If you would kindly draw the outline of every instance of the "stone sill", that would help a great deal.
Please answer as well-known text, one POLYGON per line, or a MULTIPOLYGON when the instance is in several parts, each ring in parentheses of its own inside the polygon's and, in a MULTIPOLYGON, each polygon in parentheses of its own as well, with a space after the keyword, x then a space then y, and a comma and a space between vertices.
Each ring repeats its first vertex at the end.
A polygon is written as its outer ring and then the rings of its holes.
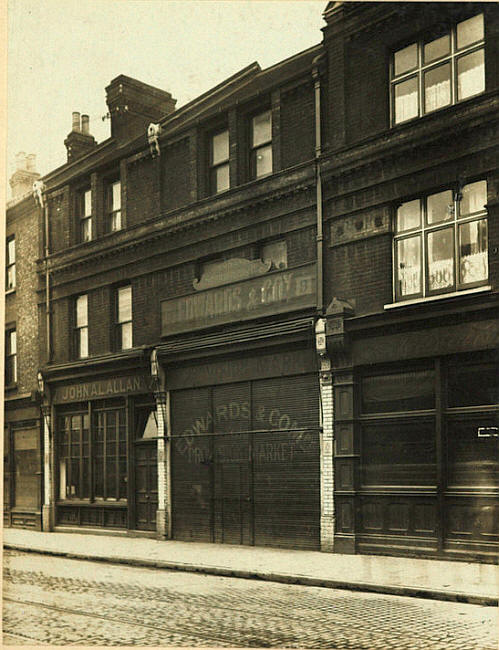
POLYGON ((491 291, 492 287, 487 285, 471 289, 449 293, 403 301, 384 305, 385 310, 393 309, 421 304, 455 298, 460 296, 464 296, 491 291))

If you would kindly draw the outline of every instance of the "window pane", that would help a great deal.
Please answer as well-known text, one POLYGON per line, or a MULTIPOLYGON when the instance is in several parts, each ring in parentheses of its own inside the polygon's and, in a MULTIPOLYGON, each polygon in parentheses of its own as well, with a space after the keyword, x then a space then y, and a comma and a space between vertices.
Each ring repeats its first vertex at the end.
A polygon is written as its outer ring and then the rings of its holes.
POLYGON ((38 483, 39 479, 37 474, 40 470, 40 462, 38 454, 38 434, 36 430, 30 430, 26 431, 14 431, 14 507, 37 508, 38 495, 38 483))
POLYGON ((112 209, 113 211, 117 210, 121 208, 121 182, 115 182, 112 186, 112 209))
POLYGON ((118 318, 119 322, 131 321, 132 317, 132 293, 131 286, 127 286, 119 289, 118 292, 118 318))
POLYGON ((395 122, 398 123, 411 119, 418 116, 418 84, 417 77, 413 77, 408 80, 395 85, 395 122))
POLYGON ((496 438, 486 438, 478 437, 478 427, 497 426, 497 420, 492 416, 475 417, 471 419, 451 420, 447 423, 448 457, 448 486, 499 486, 499 446, 496 438))
POLYGON ((132 347, 132 324, 133 323, 129 322, 121 325, 121 349, 128 349, 132 347))
POLYGON ((7 260, 8 264, 13 264, 15 261, 15 239, 11 239, 8 241, 7 252, 8 250, 7 260))
POLYGON ((451 86, 450 84, 451 70, 450 62, 432 69, 425 73, 424 77, 425 97, 425 112, 429 112, 440 108, 449 105, 451 100, 451 86))
POLYGON ((397 241, 397 260, 398 264, 397 271, 397 283, 396 285, 397 297, 403 297, 422 293, 421 254, 421 235, 397 241))
POLYGON ((17 331, 13 330, 9 332, 9 354, 16 354, 17 352, 17 337, 16 332, 17 331))
POLYGON ((482 49, 460 58, 457 60, 458 80, 458 99, 460 100, 475 95, 484 91, 485 89, 484 49, 482 49))
POLYGON ((453 195, 451 190, 447 190, 427 197, 427 223, 432 224, 446 221, 453 218, 454 214, 454 208, 453 195))
POLYGON ((88 329, 85 327, 79 330, 79 355, 81 358, 88 357, 88 329))
POLYGON ((268 174, 272 172, 272 149, 271 145, 267 145, 269 146, 259 148, 255 153, 256 159, 256 177, 259 177, 268 174))
POLYGON ((7 272, 7 289, 11 289, 15 287, 16 283, 16 280, 15 265, 13 265, 8 267, 7 272))
POLYGON ((454 244, 453 227, 428 233, 428 273, 429 291, 435 291, 450 288, 454 286, 454 244))
POLYGON ((216 168, 215 173, 215 192, 220 192, 229 189, 230 182, 229 177, 229 165, 225 164, 220 166, 216 168))
POLYGON ((430 370, 419 370, 411 372, 398 373, 369 377, 365 377, 362 381, 362 408, 364 413, 380 413, 430 409, 434 408, 435 403, 434 390, 434 372, 430 370))
POLYGON ((488 276, 487 230, 487 219, 470 222, 460 225, 459 230, 460 274, 460 284, 470 284, 486 280, 488 276))
POLYGON ((252 146, 254 147, 264 143, 270 141, 272 136, 271 131, 271 111, 267 111, 253 118, 252 123, 252 146))
POLYGON ((418 61, 417 50, 417 44, 414 43, 394 53, 394 72, 396 76, 413 69, 417 66, 418 61))
POLYGON ((436 459, 434 437, 434 427, 428 422, 405 421, 397 424, 388 423, 364 426, 362 432, 362 463, 361 475, 362 485, 376 486, 395 485, 399 486, 410 485, 434 485, 436 480, 436 459))
POLYGON ((224 131, 217 134, 212 137, 212 164, 214 165, 229 159, 229 131, 224 131))
POLYGON ((92 212, 91 199, 91 190, 89 190, 84 193, 84 213, 85 214, 81 215, 86 217, 91 216, 92 212))
POLYGON ((282 241, 271 242, 264 245, 262 249, 261 259, 265 262, 271 262, 271 270, 282 269, 287 269, 287 246, 285 240, 280 240, 282 241))
POLYGON ((448 376, 448 401, 449 407, 489 405, 495 405, 499 404, 499 366, 496 364, 481 364, 465 365, 457 364, 449 367, 448 376))
POLYGON ((86 218, 81 221, 81 241, 83 242, 90 241, 91 239, 91 218, 86 218))
POLYGON ((82 295, 77 298, 76 305, 76 324, 78 327, 87 326, 88 310, 87 312, 88 306, 88 299, 87 295, 82 295))
POLYGON ((119 210, 114 212, 113 212, 111 216, 111 221, 110 230, 113 232, 121 229, 121 211, 119 210))
POLYGON ((457 27, 457 47, 460 49, 483 39, 484 37, 484 29, 483 14, 479 14, 458 24, 457 27))
POLYGON ((462 190, 462 198, 460 202, 460 216, 465 216, 465 215, 483 211, 487 202, 487 182, 485 180, 465 185, 462 190))
POLYGON ((397 211, 397 222, 396 227, 398 232, 401 232, 414 229, 419 227, 421 222, 421 211, 420 200, 416 199, 405 203, 400 206, 397 211))
POLYGON ((432 41, 424 45, 424 62, 427 63, 438 59, 449 54, 450 52, 450 35, 446 33, 446 35, 432 41))

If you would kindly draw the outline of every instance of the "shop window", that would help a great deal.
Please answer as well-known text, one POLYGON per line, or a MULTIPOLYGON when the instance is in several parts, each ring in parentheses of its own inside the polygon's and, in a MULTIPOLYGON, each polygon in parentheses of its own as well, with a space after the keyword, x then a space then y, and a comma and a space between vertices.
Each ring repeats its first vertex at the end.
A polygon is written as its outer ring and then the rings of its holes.
POLYGON ((447 454, 447 483, 450 488, 479 486, 484 487, 499 487, 499 446, 497 436, 487 433, 492 430, 497 431, 497 417, 493 414, 478 413, 468 414, 463 413, 459 415, 451 415, 446 418, 447 454))
POLYGON ((64 416, 59 418, 59 447, 58 451, 59 459, 59 499, 90 499, 90 440, 89 417, 88 413, 78 413, 64 416))
POLYGON ((255 179, 272 173, 272 128, 271 111, 268 110, 253 117, 251 121, 251 132, 250 136, 251 150, 250 162, 251 176, 255 179))
POLYGON ((121 183, 119 180, 114 182, 109 183, 106 188, 106 226, 107 232, 114 232, 120 230, 122 227, 121 212, 121 183))
POLYGON ((450 366, 448 372, 448 407, 460 407, 490 405, 499 404, 499 366, 495 363, 473 363, 470 365, 462 364, 450 366))
POLYGON ((151 405, 150 407, 138 408, 136 411, 136 428, 135 435, 136 439, 140 439, 144 440, 151 439, 155 439, 159 436, 158 429, 158 423, 157 412, 151 405))
POLYGON ((133 339, 132 330, 133 326, 132 321, 132 291, 131 284, 117 289, 117 347, 122 350, 132 348, 133 344, 133 339))
POLYGON ((452 29, 410 44, 396 51, 393 56, 391 70, 392 122, 398 124, 456 103, 485 91, 484 18, 482 13, 456 24, 452 29))
POLYGON ((271 266, 270 270, 282 270, 286 269, 288 265, 287 260, 287 244, 285 240, 279 240, 275 241, 267 242, 261 246, 261 259, 265 262, 270 262, 271 266))
POLYGON ((118 408, 96 412, 96 419, 93 462, 93 469, 95 484, 94 495, 96 499, 115 500, 126 498, 127 494, 126 484, 127 478, 126 422, 124 409, 118 408))
POLYGON ((88 189, 78 192, 76 199, 76 205, 78 225, 78 234, 80 242, 86 242, 92 240, 92 194, 90 189, 88 189))
POLYGON ((15 328, 6 332, 5 351, 5 380, 6 386, 12 385, 17 383, 17 337, 15 328))
POLYGON ((407 486, 416 485, 421 486, 434 485, 436 481, 436 456, 434 426, 432 421, 422 421, 419 417, 392 422, 385 422, 373 424, 363 424, 362 429, 362 468, 361 472, 362 486, 407 486))
POLYGON ((209 177, 210 194, 216 194, 230 188, 229 161, 229 130, 224 130, 211 136, 210 141, 210 164, 209 177))
POLYGON ((402 372, 366 377, 362 378, 362 413, 383 413, 433 409, 435 405, 435 390, 434 385, 435 379, 433 370, 418 370, 411 372, 402 372))
POLYGON ((85 358, 89 356, 88 335, 88 296, 84 294, 77 297, 74 304, 74 321, 75 325, 74 330, 74 347, 76 358, 85 358))
POLYGON ((457 291, 485 285, 488 279, 487 213, 487 184, 485 179, 465 185, 458 193, 448 188, 434 194, 403 203, 397 210, 395 226, 394 250, 395 268, 395 300, 399 301, 457 291))
POLYGON ((15 238, 16 237, 12 236, 7 239, 6 248, 6 290, 8 291, 14 289, 16 286, 16 253, 15 238))
POLYGON ((41 470, 39 452, 38 430, 34 429, 29 430, 14 430, 13 433, 14 493, 13 506, 19 508, 36 508, 38 505, 38 500, 39 478, 41 470))

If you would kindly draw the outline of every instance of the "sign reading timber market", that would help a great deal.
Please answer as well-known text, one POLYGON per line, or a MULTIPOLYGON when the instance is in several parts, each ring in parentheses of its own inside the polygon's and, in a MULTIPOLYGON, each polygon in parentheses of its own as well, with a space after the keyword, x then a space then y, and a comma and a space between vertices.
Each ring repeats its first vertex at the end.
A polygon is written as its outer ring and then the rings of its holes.
POLYGON ((183 332, 189 329, 194 329, 254 318, 314 306, 316 298, 316 278, 315 263, 294 269, 267 274, 244 281, 210 289, 187 296, 161 301, 161 331, 163 336, 183 332))

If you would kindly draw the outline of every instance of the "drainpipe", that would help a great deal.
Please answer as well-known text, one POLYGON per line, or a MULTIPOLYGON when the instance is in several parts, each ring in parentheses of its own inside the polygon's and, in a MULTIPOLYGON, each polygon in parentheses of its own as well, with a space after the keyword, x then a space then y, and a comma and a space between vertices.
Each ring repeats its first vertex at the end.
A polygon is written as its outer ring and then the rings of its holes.
POLYGON ((51 359, 51 332, 50 287, 49 254, 50 254, 49 243, 49 234, 48 211, 45 197, 46 185, 40 180, 33 183, 33 193, 35 200, 39 206, 41 211, 44 227, 44 256, 45 278, 45 293, 46 315, 46 350, 47 364, 51 359))
POLYGON ((323 222, 322 195, 322 185, 320 163, 320 159, 322 152, 321 129, 321 106, 320 97, 321 89, 319 65, 324 56, 320 54, 312 61, 312 75, 314 82, 315 104, 315 165, 316 187, 316 222, 317 234, 316 238, 317 248, 317 265, 316 270, 317 292, 317 314, 323 314, 324 308, 324 289, 323 285, 324 279, 324 258, 323 249, 324 245, 323 222))

